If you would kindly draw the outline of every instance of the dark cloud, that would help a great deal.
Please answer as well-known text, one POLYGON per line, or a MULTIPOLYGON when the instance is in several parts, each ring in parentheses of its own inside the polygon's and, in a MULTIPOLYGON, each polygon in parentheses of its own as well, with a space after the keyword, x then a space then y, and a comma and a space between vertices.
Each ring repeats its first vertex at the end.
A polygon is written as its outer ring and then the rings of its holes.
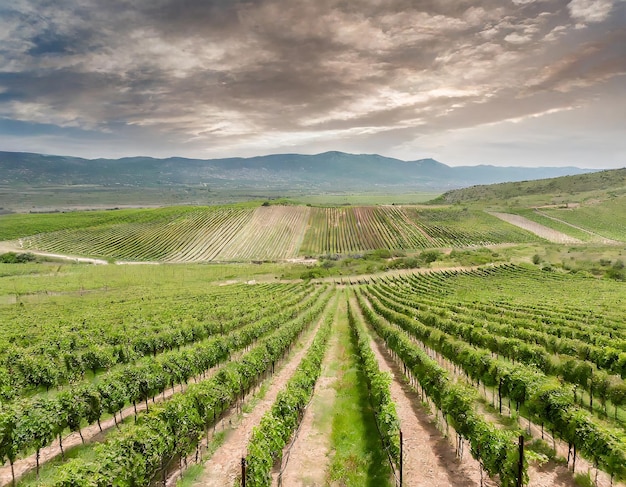
MULTIPOLYGON (((626 70, 625 35, 626 2, 609 0, 514 0, 510 1, 402 0, 348 2, 344 0, 108 0, 17 0, 10 6, 0 7, 0 115, 7 123, 0 126, 14 143, 48 143, 56 147, 84 147, 71 138, 88 137, 79 130, 104 134, 107 141, 121 141, 115 149, 155 155, 245 155, 286 150, 320 151, 334 149, 375 152, 411 159, 447 135, 454 138, 460 131, 481 131, 514 121, 530 132, 542 117, 565 110, 574 121, 583 108, 609 98, 624 97, 625 88, 603 91, 626 70), (8 122, 33 127, 33 134, 8 129, 8 122)), ((90 136, 105 156, 113 149, 90 136)), ((621 139, 613 141, 614 147, 623 147, 621 139)))

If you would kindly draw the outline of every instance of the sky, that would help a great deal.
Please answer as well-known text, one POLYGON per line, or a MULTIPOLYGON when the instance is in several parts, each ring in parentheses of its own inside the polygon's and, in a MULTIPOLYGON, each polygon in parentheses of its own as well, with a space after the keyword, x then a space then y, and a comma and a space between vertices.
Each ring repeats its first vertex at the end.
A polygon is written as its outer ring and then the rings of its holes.
POLYGON ((0 0, 0 150, 81 156, 87 158, 137 156, 211 158, 287 153, 313 154, 333 150, 355 153, 375 153, 407 161, 430 157, 449 165, 558 166, 613 168, 626 166, 626 0, 253 0, 0 0))

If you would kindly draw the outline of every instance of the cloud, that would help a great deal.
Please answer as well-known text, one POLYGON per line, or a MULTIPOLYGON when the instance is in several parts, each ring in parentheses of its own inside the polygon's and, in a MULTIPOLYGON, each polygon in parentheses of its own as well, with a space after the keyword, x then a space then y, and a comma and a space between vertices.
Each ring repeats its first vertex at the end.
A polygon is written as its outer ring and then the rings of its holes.
POLYGON ((189 155, 210 153, 232 155, 229 151, 279 150, 283 147, 308 149, 322 143, 326 149, 366 146, 391 155, 425 136, 518 118, 531 120, 534 115, 592 102, 606 84, 624 72, 623 1, 613 5, 609 0, 517 0, 507 3, 494 0, 427 0, 418 3, 407 0, 344 2, 337 0, 147 0, 104 2, 96 0, 18 0, 0 9, 0 117, 22 123, 67 129, 51 133, 59 147, 72 129, 105 133, 107 140, 126 140, 132 133, 137 151, 159 156, 164 144, 146 144, 151 137, 171 144, 171 151, 189 155))
POLYGON ((578 21, 587 22, 600 22, 605 20, 609 15, 613 7, 613 0, 571 0, 568 5, 568 9, 572 18, 578 21))

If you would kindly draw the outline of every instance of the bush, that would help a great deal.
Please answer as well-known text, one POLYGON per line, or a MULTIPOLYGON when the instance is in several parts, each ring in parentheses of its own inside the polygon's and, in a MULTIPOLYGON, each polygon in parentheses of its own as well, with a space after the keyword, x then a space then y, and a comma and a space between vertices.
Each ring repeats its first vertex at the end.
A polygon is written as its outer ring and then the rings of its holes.
POLYGON ((529 443, 527 447, 529 451, 535 452, 539 455, 544 457, 549 460, 555 460, 556 456, 556 452, 546 441, 539 439, 535 439, 529 443))
POLYGON ((388 249, 377 249, 367 254, 368 259, 369 258, 376 259, 388 259, 392 257, 391 251, 388 249))
POLYGON ((542 260, 540 255, 538 254, 534 254, 532 258, 532 260, 533 264, 537 265, 541 263, 542 260))
POLYGON ((422 262, 427 263, 431 263, 436 261, 440 258, 441 258, 443 254, 439 251, 435 250, 428 250, 430 251, 425 251, 420 253, 419 258, 422 262))
POLYGON ((307 280, 323 277, 325 273, 319 268, 317 268, 306 271, 300 275, 300 279, 307 280))
POLYGON ((608 278, 619 281, 626 281, 626 274, 624 270, 625 269, 619 269, 614 266, 612 267, 606 271, 605 276, 608 278))
POLYGON ((5 253, 0 255, 0 263, 5 263, 10 264, 31 262, 35 261, 36 257, 31 253, 20 253, 18 254, 14 252, 5 253))

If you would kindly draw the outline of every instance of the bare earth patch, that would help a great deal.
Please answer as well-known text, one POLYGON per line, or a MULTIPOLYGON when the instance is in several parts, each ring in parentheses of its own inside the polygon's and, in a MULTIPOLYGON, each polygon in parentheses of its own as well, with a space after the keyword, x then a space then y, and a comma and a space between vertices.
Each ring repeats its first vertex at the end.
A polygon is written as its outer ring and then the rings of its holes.
POLYGON ((23 249, 20 245, 15 242, 9 241, 0 242, 0 253, 13 252, 21 253, 26 252, 44 257, 67 260, 69 261, 105 265, 109 263, 106 260, 82 257, 67 255, 44 252, 29 249, 27 250, 23 249))
MULTIPOLYGON (((393 378, 391 385, 391 395, 396 407, 403 434, 403 485, 419 487, 467 487, 480 485, 480 471, 478 463, 467 452, 461 462, 456 456, 452 445, 437 428, 433 419, 422 405, 418 395, 403 378, 403 373, 382 344, 373 339, 370 344, 377 359, 380 370, 391 374, 393 378)), ((484 485, 488 487, 497 485, 484 475, 484 485)), ((351 308, 360 315, 360 310, 354 301, 351 308)))
POLYGON ((324 485, 329 463, 330 443, 332 428, 332 417, 328 414, 332 409, 337 394, 334 386, 336 379, 335 373, 329 367, 332 357, 336 357, 339 341, 335 332, 331 337, 328 351, 322 364, 322 372, 315 388, 312 401, 306 410, 300 427, 296 437, 284 453, 279 484, 279 475, 274 475, 272 485, 280 485, 288 487, 310 487, 324 485))
POLYGON ((254 408, 250 413, 243 415, 239 424, 233 424, 231 429, 227 433, 225 441, 205 464, 203 472, 198 481, 194 482, 193 486, 216 487, 233 486, 241 471, 241 458, 246 456, 248 443, 251 437, 253 428, 259 424, 262 417, 271 407, 279 393, 284 387, 292 376, 309 348, 322 321, 322 317, 311 332, 309 333, 303 346, 289 358, 287 363, 275 374, 264 397, 254 408))
POLYGON ((551 242, 558 243, 572 244, 575 243, 582 243, 582 241, 578 239, 540 224, 518 215, 496 212, 490 212, 490 214, 502 220, 533 233, 538 236, 551 242))

